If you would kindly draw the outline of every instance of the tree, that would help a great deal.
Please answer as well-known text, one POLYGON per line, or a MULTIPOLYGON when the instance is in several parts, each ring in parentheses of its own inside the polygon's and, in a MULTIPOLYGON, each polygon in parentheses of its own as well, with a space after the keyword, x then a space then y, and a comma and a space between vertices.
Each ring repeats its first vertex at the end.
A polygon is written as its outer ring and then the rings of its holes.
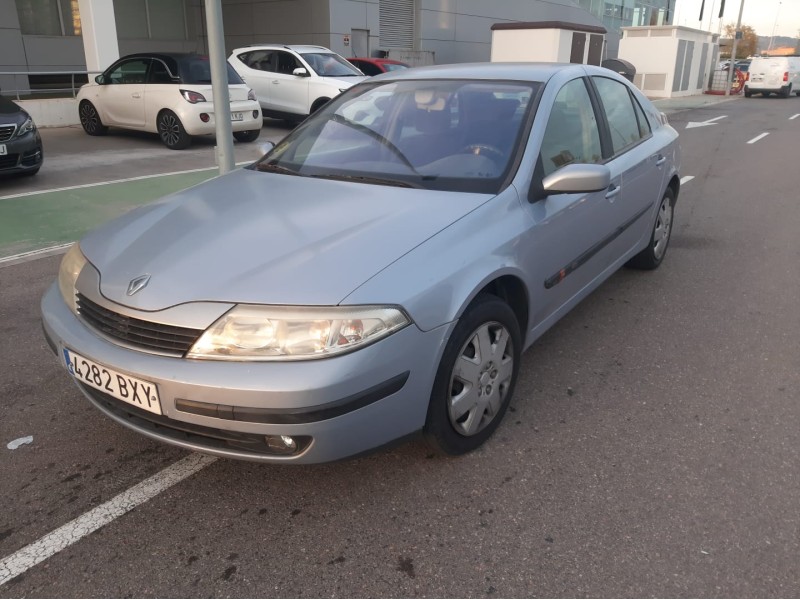
MULTIPOLYGON (((749 25, 741 25, 742 39, 738 40, 737 45, 736 58, 739 59, 758 54, 758 37, 756 31, 749 25)), ((735 24, 727 24, 724 28, 726 37, 733 38, 735 33, 735 24)))

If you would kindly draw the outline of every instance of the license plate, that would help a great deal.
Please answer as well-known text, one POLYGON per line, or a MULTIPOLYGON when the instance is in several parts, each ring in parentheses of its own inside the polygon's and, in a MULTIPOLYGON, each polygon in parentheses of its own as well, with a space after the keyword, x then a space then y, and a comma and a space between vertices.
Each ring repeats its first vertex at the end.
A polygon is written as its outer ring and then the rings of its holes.
POLYGON ((119 400, 156 414, 162 414, 157 386, 153 383, 118 372, 84 357, 69 349, 63 348, 63 355, 67 369, 74 378, 83 383, 99 390, 119 400))
POLYGON ((7 149, 5 144, 0 144, 0 156, 8 154, 7 153, 7 149))
POLYGON ((244 117, 242 112, 234 112, 232 113, 231 114, 231 120, 234 121, 243 121, 244 117))

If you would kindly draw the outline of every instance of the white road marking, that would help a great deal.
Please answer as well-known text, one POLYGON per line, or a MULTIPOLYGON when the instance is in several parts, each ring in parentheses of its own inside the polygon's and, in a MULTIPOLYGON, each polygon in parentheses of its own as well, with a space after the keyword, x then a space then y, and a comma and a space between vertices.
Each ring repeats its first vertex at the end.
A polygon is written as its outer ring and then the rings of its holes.
POLYGON ((143 481, 105 503, 95 508, 0 561, 0 586, 7 582, 109 523, 216 461, 217 457, 194 453, 175 463, 151 477, 143 481))
POLYGON ((727 115, 724 115, 709 119, 703 122, 691 122, 687 123, 685 129, 690 129, 695 128, 702 127, 717 124, 714 122, 722 119, 727 118, 727 115))
POLYGON ((65 252, 75 242, 69 242, 69 243, 53 246, 37 250, 0 258, 0 267, 29 261, 65 252))
POLYGON ((753 144, 764 138, 770 134, 766 132, 765 132, 747 142, 749 144, 753 144))
POLYGON ((789 118, 789 120, 793 120, 799 117, 800 117, 800 113, 798 113, 789 118))
MULTIPOLYGON (((34 195, 94 187, 113 184, 129 182, 153 178, 193 173, 217 169, 213 166, 208 167, 164 173, 154 174, 114 180, 57 188, 47 189, 3 196, 0 196, 0 200, 6 200, 34 195)), ((250 164, 256 161, 246 161, 244 162, 236 163, 235 167, 250 164)))
POLYGON ((681 185, 682 185, 689 182, 695 178, 695 176, 686 176, 682 178, 681 179, 680 181, 681 185))

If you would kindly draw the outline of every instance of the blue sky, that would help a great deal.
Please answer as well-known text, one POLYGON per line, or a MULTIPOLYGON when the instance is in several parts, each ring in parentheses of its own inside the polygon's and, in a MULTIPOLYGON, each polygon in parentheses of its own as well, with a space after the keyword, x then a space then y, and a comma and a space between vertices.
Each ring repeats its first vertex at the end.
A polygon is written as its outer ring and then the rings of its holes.
MULTIPOLYGON (((753 27, 759 36, 772 36, 774 27, 774 35, 779 36, 797 37, 800 26, 800 0, 744 0, 744 10, 742 23, 753 27)), ((701 4, 701 0, 677 0, 674 24, 708 30, 717 32, 719 28, 719 21, 718 17, 721 0, 706 0, 702 26, 698 18, 701 4)), ((737 19, 741 0, 726 0, 725 12, 722 20, 724 24, 735 23, 737 19)))

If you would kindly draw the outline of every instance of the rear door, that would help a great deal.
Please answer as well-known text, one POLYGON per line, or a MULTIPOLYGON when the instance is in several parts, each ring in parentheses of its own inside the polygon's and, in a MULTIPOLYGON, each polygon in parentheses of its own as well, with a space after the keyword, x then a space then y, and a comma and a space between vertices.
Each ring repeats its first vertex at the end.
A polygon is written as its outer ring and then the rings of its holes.
POLYGON ((601 109, 602 124, 606 129, 613 154, 607 164, 618 179, 619 187, 617 194, 608 198, 609 208, 615 212, 620 231, 613 244, 619 257, 637 244, 642 236, 649 233, 650 218, 656 202, 660 200, 665 178, 667 158, 662 141, 654 137, 649 124, 640 105, 630 92, 627 85, 615 79, 599 76, 592 76, 601 109))
POLYGON ((275 51, 269 50, 254 50, 241 53, 235 57, 240 61, 241 66, 237 66, 237 71, 248 86, 254 91, 263 110, 275 110, 271 97, 271 84, 277 63, 277 57, 275 51))

